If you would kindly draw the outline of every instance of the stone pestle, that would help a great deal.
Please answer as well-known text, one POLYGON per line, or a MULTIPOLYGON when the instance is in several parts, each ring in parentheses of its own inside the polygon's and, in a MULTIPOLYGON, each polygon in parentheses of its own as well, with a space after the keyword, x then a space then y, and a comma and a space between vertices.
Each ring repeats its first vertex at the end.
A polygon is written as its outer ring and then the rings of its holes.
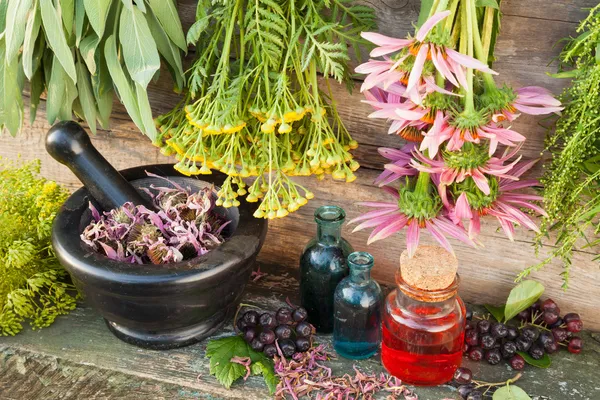
POLYGON ((156 209, 150 200, 141 195, 95 148, 86 132, 78 123, 71 121, 56 123, 49 131, 46 137, 46 150, 53 158, 70 169, 82 183, 104 211, 108 211, 118 208, 127 202, 131 202, 135 205, 142 205, 152 210, 156 209))

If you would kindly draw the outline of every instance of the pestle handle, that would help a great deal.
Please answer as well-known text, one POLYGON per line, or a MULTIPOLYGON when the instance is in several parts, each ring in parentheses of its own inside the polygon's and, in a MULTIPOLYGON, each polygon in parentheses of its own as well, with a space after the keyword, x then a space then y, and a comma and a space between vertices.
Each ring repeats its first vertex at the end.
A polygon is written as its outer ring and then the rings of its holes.
POLYGON ((97 150, 93 145, 86 131, 78 123, 71 121, 56 123, 49 131, 46 138, 46 150, 57 161, 65 165, 73 172, 103 209, 107 211, 120 207, 127 202, 131 202, 135 205, 143 205, 150 209, 155 208, 151 202, 140 194, 97 150))

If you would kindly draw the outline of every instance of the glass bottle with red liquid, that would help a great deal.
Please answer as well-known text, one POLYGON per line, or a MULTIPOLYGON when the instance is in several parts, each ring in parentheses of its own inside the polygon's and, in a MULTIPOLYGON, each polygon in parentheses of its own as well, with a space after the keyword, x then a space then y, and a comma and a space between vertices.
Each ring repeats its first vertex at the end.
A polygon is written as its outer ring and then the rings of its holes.
POLYGON ((426 386, 440 385, 451 380, 456 370, 461 365, 466 318, 466 312, 464 304, 458 295, 459 277, 456 272, 457 262, 453 255, 438 247, 430 246, 420 246, 412 259, 404 252, 401 258, 401 266, 396 275, 397 288, 388 295, 383 313, 381 361, 390 374, 399 378, 405 383, 426 386))

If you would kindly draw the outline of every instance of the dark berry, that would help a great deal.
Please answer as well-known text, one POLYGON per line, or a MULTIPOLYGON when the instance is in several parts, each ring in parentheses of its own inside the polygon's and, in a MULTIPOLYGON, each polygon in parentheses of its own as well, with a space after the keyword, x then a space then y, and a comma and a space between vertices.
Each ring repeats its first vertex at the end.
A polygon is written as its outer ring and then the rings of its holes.
POLYGON ((308 322, 304 321, 299 323, 298 324, 295 329, 296 329, 296 333, 298 336, 305 337, 309 337, 312 333, 312 327, 308 322))
POLYGON ((468 352, 470 348, 470 347, 467 343, 463 343, 463 353, 465 356, 468 352))
POLYGON ((243 332, 246 328, 250 327, 252 325, 249 325, 241 318, 237 320, 236 325, 239 330, 243 332))
POLYGON ((520 351, 525 352, 529 350, 533 342, 532 340, 528 338, 523 336, 519 336, 514 342, 516 346, 518 351, 520 351))
POLYGON ((501 323, 495 323, 491 325, 490 331, 491 333, 494 338, 499 339, 506 337, 508 333, 508 329, 505 324, 501 323))
POLYGON ((510 364, 513 370, 522 370, 525 366, 525 362, 524 358, 521 355, 517 354, 510 359, 510 364))
POLYGON ((581 320, 579 314, 575 313, 569 313, 563 316, 563 318, 564 322, 567 323, 572 320, 581 320))
POLYGON ((567 325, 567 330, 572 333, 576 333, 580 332, 583 328, 583 322, 579 319, 573 319, 569 321, 568 321, 566 325, 567 325))
POLYGON ((310 346, 310 341, 308 338, 304 337, 300 337, 296 339, 295 344, 298 352, 305 352, 309 350, 310 346))
POLYGON ((560 309, 556 303, 551 299, 547 299, 541 303, 540 309, 545 312, 550 311, 554 312, 559 315, 560 313, 560 309))
POLYGON ((277 349, 275 344, 267 344, 269 345, 265 345, 263 351, 264 355, 270 358, 273 358, 276 354, 277 356, 277 349))
POLYGON ((532 358, 536 360, 542 359, 545 353, 544 347, 536 343, 535 343, 529 348, 529 353, 532 358))
POLYGON ((278 325, 275 329, 275 334, 277 338, 281 340, 288 339, 291 337, 293 332, 291 327, 287 325, 278 325))
POLYGON ((502 359, 500 350, 495 348, 494 349, 488 350, 485 354, 485 358, 488 363, 492 365, 497 365, 501 360, 502 359))
POLYGON ((462 399, 466 399, 469 394, 473 391, 475 386, 472 384, 465 384, 467 385, 462 385, 457 388, 457 390, 462 399))
POLYGON ((478 322, 477 327, 479 333, 484 334, 489 332, 491 326, 491 322, 488 320, 482 320, 478 322))
POLYGON ((555 341, 548 343, 544 348, 548 354, 553 354, 560 350, 558 349, 560 348, 557 342, 555 341))
POLYGON ((550 329, 558 327, 561 327, 564 323, 564 319, 559 316, 557 320, 554 324, 549 325, 549 327, 550 329))
POLYGON ((529 326, 527 326, 522 329, 521 330, 521 336, 523 336, 532 341, 534 341, 538 338, 539 334, 539 329, 535 327, 529 326))
POLYGON ((470 392, 466 399, 467 400, 482 400, 483 398, 483 393, 478 390, 474 390, 470 392))
POLYGON ((260 315, 259 320, 259 324, 264 328, 268 329, 272 329, 277 325, 275 317, 270 313, 264 313, 260 315))
POLYGON ((276 337, 275 333, 271 330, 263 330, 258 336, 259 340, 265 345, 274 343, 276 339, 276 337))
POLYGON ((258 323, 259 318, 259 314, 255 311, 251 310, 246 312, 242 315, 242 319, 247 325, 248 326, 256 326, 258 323))
POLYGON ((263 351, 265 344, 261 342, 258 338, 254 338, 251 343, 251 347, 254 351, 261 352, 263 351))
POLYGON ((282 341, 278 344, 284 356, 287 358, 291 357, 296 351, 296 347, 295 342, 289 339, 287 339, 282 341))
POLYGON ((484 355, 484 351, 480 348, 479 347, 475 347, 471 349, 470 348, 468 355, 469 359, 473 360, 474 361, 478 361, 482 360, 484 355))
POLYGON ((470 383, 473 375, 471 370, 467 368, 461 367, 455 371, 454 377, 454 381, 457 383, 462 385, 470 383))
POLYGON ((465 332, 465 342, 470 346, 477 346, 479 343, 479 335, 477 330, 476 329, 472 329, 465 332))
POLYGON ((483 334, 480 339, 480 343, 482 348, 488 350, 494 348, 495 344, 496 344, 496 340, 492 335, 488 334, 483 334))
POLYGON ((557 322, 559 318, 559 314, 558 314, 554 311, 545 311, 542 316, 543 320, 544 323, 549 326, 552 325, 557 322))
POLYGON ((517 318, 521 321, 528 321, 531 315, 531 311, 529 309, 521 311, 517 314, 517 318))
POLYGON ((540 298, 539 300, 536 301, 530 308, 535 311, 539 311, 543 302, 540 298))
POLYGON ((583 344, 583 340, 579 337, 577 336, 573 336, 569 342, 568 347, 568 351, 574 354, 578 354, 581 352, 583 344))
POLYGON ((293 311, 292 317, 295 322, 301 322, 307 319, 307 311, 303 307, 299 307, 293 311))
POLYGON ((507 327, 507 334, 506 339, 511 340, 509 341, 514 341, 519 335, 518 329, 514 327, 507 327))
POLYGON ((513 342, 507 341, 502 345, 501 349, 501 353, 504 359, 508 359, 512 358, 515 354, 517 350, 516 344, 513 342))
POLYGON ((277 311, 276 315, 276 319, 279 324, 285 324, 289 323, 292 319, 292 311, 291 309, 286 307, 282 307, 277 311))
POLYGON ((470 321, 471 319, 472 321, 473 314, 472 310, 468 308, 467 308, 465 316, 466 320, 470 321))
POLYGON ((568 331, 564 328, 556 327, 558 328, 554 328, 551 330, 554 337, 557 342, 564 342, 567 340, 568 336, 568 331))
POLYGON ((248 343, 251 343, 257 335, 256 330, 254 327, 246 327, 243 332, 243 336, 244 340, 248 343))
POLYGON ((542 331, 544 332, 541 332, 538 339, 538 343, 541 344, 545 348, 547 344, 555 342, 555 339, 552 333, 553 332, 546 331, 542 331))

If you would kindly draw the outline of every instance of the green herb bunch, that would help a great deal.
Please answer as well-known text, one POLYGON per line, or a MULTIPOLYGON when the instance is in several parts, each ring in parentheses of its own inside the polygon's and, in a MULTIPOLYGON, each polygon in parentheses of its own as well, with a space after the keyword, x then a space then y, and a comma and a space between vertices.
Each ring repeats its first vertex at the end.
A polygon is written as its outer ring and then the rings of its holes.
POLYGON ((348 0, 203 0, 198 3, 196 21, 187 34, 188 43, 196 45, 198 55, 187 76, 189 94, 179 106, 156 121, 160 131, 154 143, 167 155, 176 155, 178 171, 188 175, 207 174, 216 169, 229 175, 219 193, 218 204, 227 207, 239 205, 238 197, 248 194, 246 200, 252 202, 262 201, 254 216, 261 218, 283 217, 305 204, 314 195, 289 177, 315 175, 321 179, 328 173, 336 180, 350 182, 357 178, 353 173, 359 166, 350 153, 357 145, 342 123, 333 100, 330 80, 352 84, 348 63, 348 47, 360 43, 359 32, 374 28, 374 13, 368 6, 352 5, 348 0), (257 177, 248 188, 242 179, 257 177))
MULTIPOLYGON (((556 77, 573 78, 572 85, 565 90, 560 99, 566 107, 557 121, 555 129, 547 138, 547 148, 552 154, 551 164, 547 166, 543 179, 545 208, 548 214, 542 221, 538 244, 553 230, 557 233, 556 248, 548 259, 525 270, 519 277, 524 277, 548 264, 554 258, 559 257, 564 261, 563 288, 568 285, 572 254, 577 247, 577 242, 582 239, 587 243, 583 246, 590 249, 600 244, 600 239, 588 237, 590 232, 595 236, 600 232, 600 41, 600 4, 592 9, 588 17, 582 21, 578 29, 580 35, 576 38, 570 39, 560 55, 560 70, 556 77)), ((600 260, 600 256, 595 256, 596 260, 600 260)))
POLYGON ((57 120, 71 120, 73 114, 87 121, 91 131, 96 132, 97 120, 103 128, 108 128, 115 91, 135 124, 149 137, 154 138, 156 133, 146 89, 148 84, 159 72, 161 55, 174 78, 176 89, 181 90, 184 82, 181 55, 181 51, 187 51, 185 39, 175 5, 172 0, 1 0, 0 5, 0 80, 0 127, 6 128, 14 135, 21 129, 24 115, 24 106, 21 94, 26 79, 30 88, 30 120, 34 122, 41 95, 46 92, 46 110, 48 122, 52 124, 57 120))
POLYGON ((67 275, 54 256, 50 242, 50 238, 52 222, 59 208, 67 198, 68 192, 54 182, 38 177, 40 166, 39 162, 26 163, 18 167, 0 158, 0 335, 14 335, 22 329, 22 322, 28 318, 33 329, 49 326, 57 316, 65 314, 76 307, 76 298, 72 295, 74 287, 65 281, 67 275))

